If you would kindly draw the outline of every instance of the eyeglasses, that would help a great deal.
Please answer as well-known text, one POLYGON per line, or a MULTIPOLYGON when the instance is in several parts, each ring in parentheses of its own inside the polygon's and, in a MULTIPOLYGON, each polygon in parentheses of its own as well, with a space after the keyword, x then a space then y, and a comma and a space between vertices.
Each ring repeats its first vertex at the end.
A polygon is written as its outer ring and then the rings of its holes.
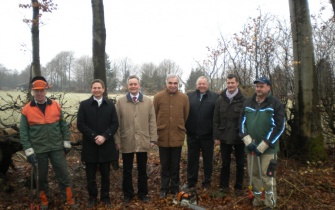
POLYGON ((171 84, 177 85, 179 83, 177 82, 168 82, 169 85, 173 85, 171 84))

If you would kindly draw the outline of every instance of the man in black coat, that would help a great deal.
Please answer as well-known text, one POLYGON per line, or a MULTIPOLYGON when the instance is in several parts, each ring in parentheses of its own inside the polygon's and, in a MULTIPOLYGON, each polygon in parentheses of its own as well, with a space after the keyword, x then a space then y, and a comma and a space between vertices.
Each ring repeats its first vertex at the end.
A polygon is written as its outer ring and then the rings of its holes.
POLYGON ((189 99, 190 109, 188 118, 186 122, 187 138, 188 154, 187 175, 187 179, 188 183, 183 188, 192 188, 196 185, 198 178, 199 163, 200 151, 202 152, 204 173, 204 179, 202 183, 202 187, 206 188, 210 187, 211 180, 213 168, 212 159, 213 161, 213 151, 214 147, 213 134, 213 116, 215 105, 216 99, 217 101, 218 94, 208 90, 208 78, 202 76, 197 79, 196 86, 196 91, 191 92, 187 94, 189 99))
POLYGON ((97 201, 98 191, 96 181, 96 173, 99 168, 101 176, 101 184, 100 201, 105 205, 110 206, 111 204, 109 195, 110 189, 110 181, 109 177, 110 173, 110 162, 114 159, 115 145, 113 137, 117 130, 119 125, 116 110, 113 102, 104 98, 103 95, 105 88, 105 83, 101 80, 97 79, 92 82, 91 87, 92 96, 88 99, 81 102, 79 107, 77 121, 77 127, 83 136, 83 144, 82 148, 81 159, 85 164, 86 168, 87 186, 89 197, 89 203, 88 207, 91 208, 97 205, 97 201))
POLYGON ((232 74, 229 74, 226 81, 227 88, 223 90, 218 99, 215 106, 214 117, 213 121, 214 127, 214 134, 215 144, 220 145, 221 152, 222 164, 220 179, 220 189, 228 194, 229 188, 231 154, 234 149, 235 154, 236 164, 236 181, 234 187, 236 196, 240 196, 243 192, 242 189, 244 173, 244 145, 242 140, 239 135, 239 119, 242 109, 245 98, 241 91, 238 87, 239 84, 237 76, 232 74))

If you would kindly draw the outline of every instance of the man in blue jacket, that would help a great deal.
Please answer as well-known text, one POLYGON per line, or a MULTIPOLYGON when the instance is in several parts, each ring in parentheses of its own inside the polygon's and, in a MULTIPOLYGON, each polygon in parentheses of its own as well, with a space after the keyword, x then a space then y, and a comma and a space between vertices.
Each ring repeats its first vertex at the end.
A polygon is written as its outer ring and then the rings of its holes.
POLYGON ((254 81, 256 88, 256 92, 253 97, 249 98, 244 105, 241 115, 240 122, 240 134, 244 143, 246 146, 249 173, 252 173, 252 188, 254 197, 253 202, 253 206, 261 206, 265 205, 268 210, 276 207, 277 190, 276 189, 276 181, 274 174, 277 153, 279 149, 279 139, 285 128, 285 111, 283 106, 280 101, 271 94, 271 83, 266 77, 262 77, 254 81), (251 158, 256 158, 251 153, 253 152, 257 157, 257 163, 255 160, 251 170, 250 168, 251 158), (262 179, 262 181, 259 175, 259 168, 258 164, 260 164, 262 179), (262 194, 265 195, 265 199, 262 199, 262 194), (264 187, 264 191, 262 193, 262 187, 264 187))

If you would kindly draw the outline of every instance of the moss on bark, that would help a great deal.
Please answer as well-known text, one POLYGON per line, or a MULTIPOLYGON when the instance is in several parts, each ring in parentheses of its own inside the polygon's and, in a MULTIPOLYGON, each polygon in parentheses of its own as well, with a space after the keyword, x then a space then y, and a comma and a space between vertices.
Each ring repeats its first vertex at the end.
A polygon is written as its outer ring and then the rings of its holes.
POLYGON ((321 133, 321 135, 310 138, 306 143, 306 149, 307 153, 306 154, 306 158, 310 161, 325 161, 327 158, 328 157, 324 146, 323 140, 323 136, 321 133))

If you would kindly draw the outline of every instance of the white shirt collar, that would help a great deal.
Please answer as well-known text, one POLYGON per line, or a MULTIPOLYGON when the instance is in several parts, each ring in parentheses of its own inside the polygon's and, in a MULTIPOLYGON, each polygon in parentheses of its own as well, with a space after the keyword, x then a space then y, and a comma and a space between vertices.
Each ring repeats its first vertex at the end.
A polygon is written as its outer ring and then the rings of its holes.
POLYGON ((97 101, 99 105, 100 103, 101 105, 102 101, 103 97, 102 97, 99 99, 98 99, 93 96, 93 99, 97 101))
POLYGON ((131 98, 135 97, 138 98, 139 98, 139 93, 136 94, 138 95, 133 95, 130 93, 131 98))

